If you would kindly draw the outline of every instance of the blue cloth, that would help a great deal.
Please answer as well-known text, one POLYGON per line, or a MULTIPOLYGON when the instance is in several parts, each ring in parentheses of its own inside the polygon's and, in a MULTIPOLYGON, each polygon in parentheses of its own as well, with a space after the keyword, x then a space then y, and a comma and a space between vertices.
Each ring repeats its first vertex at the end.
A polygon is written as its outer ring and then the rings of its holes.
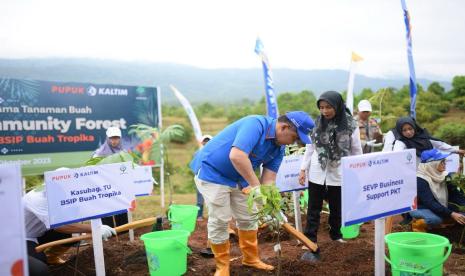
MULTIPOLYGON (((457 207, 451 204, 446 207, 439 203, 434 196, 431 190, 427 181, 422 178, 417 177, 417 202, 418 206, 417 209, 428 209, 438 216, 442 218, 449 218, 453 211, 457 211, 457 207)), ((460 193, 455 186, 449 184, 447 185, 448 193, 448 201, 460 205, 465 206, 465 199, 464 195, 460 193)))
POLYGON ((232 147, 236 147, 248 154, 254 170, 258 168, 262 163, 264 168, 277 172, 281 163, 284 153, 284 146, 280 146, 275 143, 276 134, 275 131, 277 119, 260 115, 252 115, 243 118, 231 124, 218 134, 203 147, 194 157, 190 164, 191 170, 202 180, 232 187, 236 187, 238 184, 243 188, 249 185, 238 172, 234 168, 229 156, 232 147))
POLYGON ((420 156, 422 164, 423 163, 425 163, 433 161, 438 161, 446 158, 452 153, 443 153, 441 152, 437 149, 433 148, 433 149, 423 151, 420 156))

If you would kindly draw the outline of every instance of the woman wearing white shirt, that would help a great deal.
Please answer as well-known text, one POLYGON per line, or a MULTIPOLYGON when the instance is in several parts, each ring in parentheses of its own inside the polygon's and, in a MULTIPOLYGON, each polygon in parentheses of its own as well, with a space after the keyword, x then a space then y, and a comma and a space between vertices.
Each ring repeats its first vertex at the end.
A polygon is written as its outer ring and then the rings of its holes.
POLYGON ((434 138, 430 136, 426 129, 420 127, 412 117, 402 117, 397 120, 395 128, 387 133, 383 150, 384 151, 401 151, 405 149, 415 149, 417 157, 417 166, 419 163, 421 153, 426 150, 430 150, 434 148, 444 152, 464 154, 465 150, 459 150, 448 144, 440 140, 434 138))
MULTIPOLYGON (((345 105, 341 95, 333 91, 329 91, 322 94, 316 102, 321 114, 317 119, 315 127, 312 132, 311 136, 313 144, 307 144, 306 149, 299 176, 299 180, 302 185, 307 181, 309 182, 309 202, 307 216, 307 224, 304 233, 312 242, 317 242, 317 236, 320 220, 320 213, 322 209, 322 205, 324 198, 328 201, 330 212, 329 220, 330 228, 330 236, 332 240, 343 242, 340 230, 341 224, 341 158, 345 156, 356 155, 362 154, 359 129, 356 122, 345 105)), ((319 252, 306 252, 301 258, 310 261, 319 261, 319 252)))

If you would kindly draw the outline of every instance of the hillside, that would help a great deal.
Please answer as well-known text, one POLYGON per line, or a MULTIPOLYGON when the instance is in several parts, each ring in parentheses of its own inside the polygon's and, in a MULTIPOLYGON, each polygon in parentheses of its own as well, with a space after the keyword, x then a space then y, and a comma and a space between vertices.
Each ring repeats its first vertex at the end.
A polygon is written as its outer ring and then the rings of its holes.
MULTIPOLYGON (((56 81, 83 82, 133 85, 160 86, 165 104, 177 102, 168 87, 169 83, 174 85, 193 103, 206 102, 223 103, 236 102, 246 99, 256 100, 263 96, 264 85, 262 72, 261 68, 243 69, 204 69, 186 65, 159 63, 127 62, 91 59, 0 59, 0 77, 21 78, 56 81)), ((342 91, 346 89, 348 77, 348 72, 343 70, 298 70, 274 68, 273 73, 276 93, 287 92, 298 92, 304 90, 311 90, 318 95, 322 92, 328 90, 342 91)), ((390 79, 374 78, 361 75, 357 75, 355 83, 355 92, 359 92, 364 88, 370 88, 374 90, 384 87, 392 87, 399 88, 408 83, 406 79, 390 79)), ((425 87, 434 80, 427 80, 419 79, 418 82, 425 87)), ((446 89, 450 89, 450 83, 441 83, 446 89)))

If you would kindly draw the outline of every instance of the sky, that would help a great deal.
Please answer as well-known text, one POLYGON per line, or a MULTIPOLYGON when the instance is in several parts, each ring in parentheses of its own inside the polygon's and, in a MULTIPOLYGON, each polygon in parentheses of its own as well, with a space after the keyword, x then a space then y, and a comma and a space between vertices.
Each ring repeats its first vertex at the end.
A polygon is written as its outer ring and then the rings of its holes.
MULTIPOLYGON (((379 77, 407 77, 408 71, 404 23, 400 0, 232 0, 228 1, 216 0, 78 0, 74 1, 56 0, 0 0, 0 58, 66 57, 108 59, 128 61, 176 63, 205 68, 257 68, 261 66, 259 57, 254 53, 255 41, 258 35, 263 43, 272 68, 311 69, 349 69, 351 50, 364 57, 364 61, 357 65, 357 73, 379 77)), ((465 0, 406 0, 411 18, 414 58, 417 78, 431 78, 450 81, 453 76, 465 73, 465 0)))

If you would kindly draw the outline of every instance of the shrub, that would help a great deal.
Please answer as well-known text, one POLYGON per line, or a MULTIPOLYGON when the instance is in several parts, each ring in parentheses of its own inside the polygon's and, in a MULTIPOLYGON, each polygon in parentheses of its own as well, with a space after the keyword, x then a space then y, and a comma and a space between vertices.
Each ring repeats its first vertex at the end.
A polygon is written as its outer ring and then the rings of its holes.
POLYGON ((451 145, 459 145, 461 149, 462 148, 465 148, 465 125, 464 125, 460 123, 448 123, 439 127, 437 131, 435 133, 436 137, 443 139, 443 140, 451 145))
POLYGON ((457 108, 461 110, 465 110, 465 96, 461 96, 463 97, 460 97, 453 99, 453 105, 457 108))

